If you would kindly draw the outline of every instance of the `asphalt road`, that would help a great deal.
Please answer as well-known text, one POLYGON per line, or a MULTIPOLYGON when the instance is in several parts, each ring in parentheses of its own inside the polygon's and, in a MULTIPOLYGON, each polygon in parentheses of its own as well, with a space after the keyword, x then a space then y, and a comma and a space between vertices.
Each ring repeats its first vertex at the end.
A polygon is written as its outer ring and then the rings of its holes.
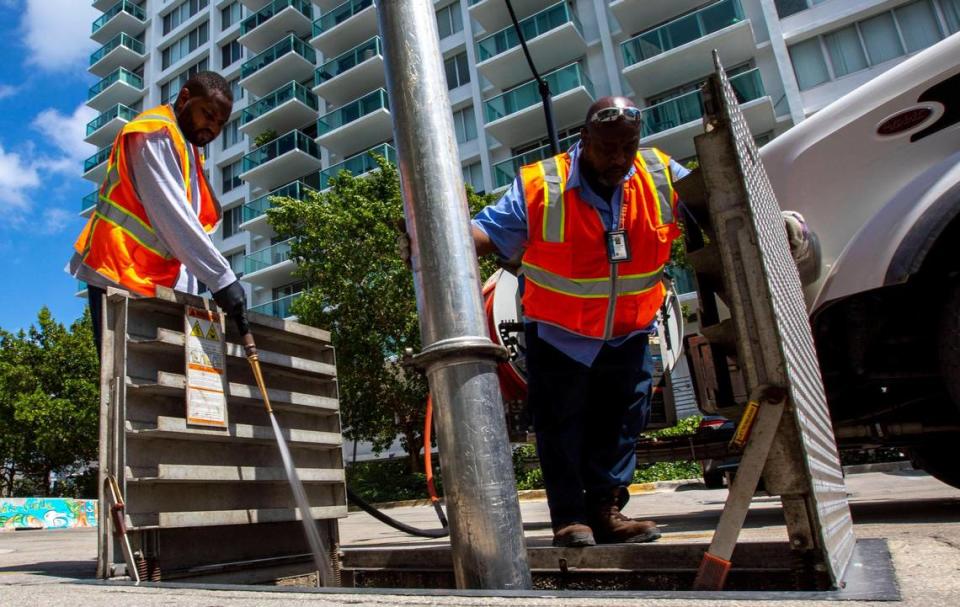
MULTIPOLYGON (((574 606, 711 605, 718 601, 648 599, 532 598, 491 598, 323 594, 200 590, 180 588, 142 588, 90 585, 94 572, 96 534, 90 530, 0 532, 0 606, 95 606, 132 605, 143 607, 178 605, 229 606, 282 605, 306 599, 313 605, 506 605, 512 606, 566 605, 574 606)), ((859 605, 912 605, 927 607, 960 605, 960 492, 918 471, 851 475, 847 479, 857 538, 886 538, 891 552, 903 601, 895 603, 855 603, 859 605)), ((660 542, 708 542, 726 495, 726 490, 704 490, 701 485, 691 484, 634 496, 625 512, 630 516, 656 519, 665 533, 660 542)), ((353 513, 340 524, 343 545, 360 547, 432 543, 399 534, 362 513, 353 513)), ((777 498, 756 497, 742 537, 746 540, 782 540, 787 539, 777 498)), ((548 544, 550 536, 546 505, 541 499, 521 503, 528 545, 548 544)), ((390 514, 410 524, 433 528, 437 523, 431 507, 390 509, 390 514)), ((723 606, 823 605, 812 601, 726 601, 723 606)))

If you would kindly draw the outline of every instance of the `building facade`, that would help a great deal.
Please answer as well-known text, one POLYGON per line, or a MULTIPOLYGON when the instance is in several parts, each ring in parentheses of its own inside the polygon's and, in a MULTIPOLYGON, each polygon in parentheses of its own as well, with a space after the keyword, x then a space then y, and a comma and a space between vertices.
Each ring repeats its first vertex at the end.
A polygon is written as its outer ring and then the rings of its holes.
MULTIPOLYGON (((89 89, 88 104, 101 114, 88 125, 86 141, 99 148, 85 163, 84 175, 95 189, 104 176, 109 148, 119 128, 143 109, 172 101, 190 74, 207 69, 221 73, 234 87, 234 111, 221 136, 206 149, 208 175, 226 213, 214 240, 248 288, 248 300, 255 311, 285 318, 302 286, 293 275, 288 243, 277 238, 264 216, 272 195, 302 196, 311 190, 322 190, 341 169, 359 176, 374 166, 369 150, 393 159, 391 116, 374 0, 94 0, 93 5, 104 13, 92 24, 92 38, 102 45, 90 58, 90 72, 100 80, 89 89)), ((600 95, 628 95, 644 108, 643 141, 683 160, 694 156, 693 137, 701 131, 701 99, 697 88, 712 70, 711 49, 718 49, 758 144, 765 142, 909 56, 960 30, 960 0, 511 0, 534 61, 552 89, 556 127, 565 146, 575 141, 587 107, 600 95)), ((493 192, 511 183, 520 165, 544 158, 548 149, 540 100, 503 0, 436 0, 436 18, 464 180, 479 191, 493 192)), ((97 199, 95 190, 82 201, 83 214, 90 214, 97 199)))

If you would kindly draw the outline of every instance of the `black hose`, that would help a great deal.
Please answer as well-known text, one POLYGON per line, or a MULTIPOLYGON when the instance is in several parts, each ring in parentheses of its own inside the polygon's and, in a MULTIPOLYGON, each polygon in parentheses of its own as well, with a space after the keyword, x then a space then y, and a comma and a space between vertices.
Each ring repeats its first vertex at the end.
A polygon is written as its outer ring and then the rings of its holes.
MULTIPOLYGON (((442 538, 449 536, 449 531, 444 524, 444 528, 431 530, 419 529, 396 520, 386 515, 355 494, 348 486, 347 488, 347 495, 350 502, 356 504, 359 508, 380 521, 400 531, 411 535, 428 538, 442 538)), ((443 513, 435 503, 435 507, 438 511, 438 517, 443 513)), ((445 522, 445 518, 441 518, 441 522, 445 522)))

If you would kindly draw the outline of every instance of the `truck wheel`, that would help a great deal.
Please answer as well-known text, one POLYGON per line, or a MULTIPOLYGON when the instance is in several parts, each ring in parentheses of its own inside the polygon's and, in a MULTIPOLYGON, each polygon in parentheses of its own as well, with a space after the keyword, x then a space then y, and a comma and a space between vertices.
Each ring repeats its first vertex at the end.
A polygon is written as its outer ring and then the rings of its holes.
POLYGON ((941 375, 948 393, 952 400, 956 411, 960 413, 960 281, 955 281, 948 289, 940 319, 939 333, 938 356, 941 375))
POLYGON ((960 467, 956 462, 956 445, 960 436, 955 436, 948 439, 935 440, 923 445, 911 449, 911 459, 915 467, 922 469, 942 482, 960 489, 960 467))
POLYGON ((703 474, 704 484, 707 489, 721 489, 724 485, 724 473, 719 470, 713 469, 711 470, 705 470, 703 474))

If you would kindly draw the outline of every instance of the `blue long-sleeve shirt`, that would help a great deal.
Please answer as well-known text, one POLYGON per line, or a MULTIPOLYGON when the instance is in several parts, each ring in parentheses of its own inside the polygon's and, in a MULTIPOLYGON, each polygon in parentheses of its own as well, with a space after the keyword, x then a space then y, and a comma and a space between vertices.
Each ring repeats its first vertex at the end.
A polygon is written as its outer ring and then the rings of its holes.
MULTIPOLYGON (((522 182, 518 176, 497 203, 484 208, 473 218, 473 224, 486 233, 502 257, 506 259, 518 259, 525 248, 527 240, 527 227, 526 206, 522 182)), ((547 323, 538 323, 538 333, 539 337, 571 358, 586 366, 591 366, 605 343, 615 347, 640 334, 647 334, 655 329, 654 323, 644 329, 608 341, 582 336, 547 323)), ((615 223, 619 217, 623 194, 622 184, 616 189, 609 203, 593 191, 580 172, 580 144, 578 143, 570 150, 571 165, 565 189, 579 188, 581 199, 598 210, 604 226, 609 230, 616 229, 615 223)), ((691 172, 672 159, 669 166, 674 180, 679 179, 691 172)), ((622 181, 631 179, 636 169, 632 168, 622 181)))

